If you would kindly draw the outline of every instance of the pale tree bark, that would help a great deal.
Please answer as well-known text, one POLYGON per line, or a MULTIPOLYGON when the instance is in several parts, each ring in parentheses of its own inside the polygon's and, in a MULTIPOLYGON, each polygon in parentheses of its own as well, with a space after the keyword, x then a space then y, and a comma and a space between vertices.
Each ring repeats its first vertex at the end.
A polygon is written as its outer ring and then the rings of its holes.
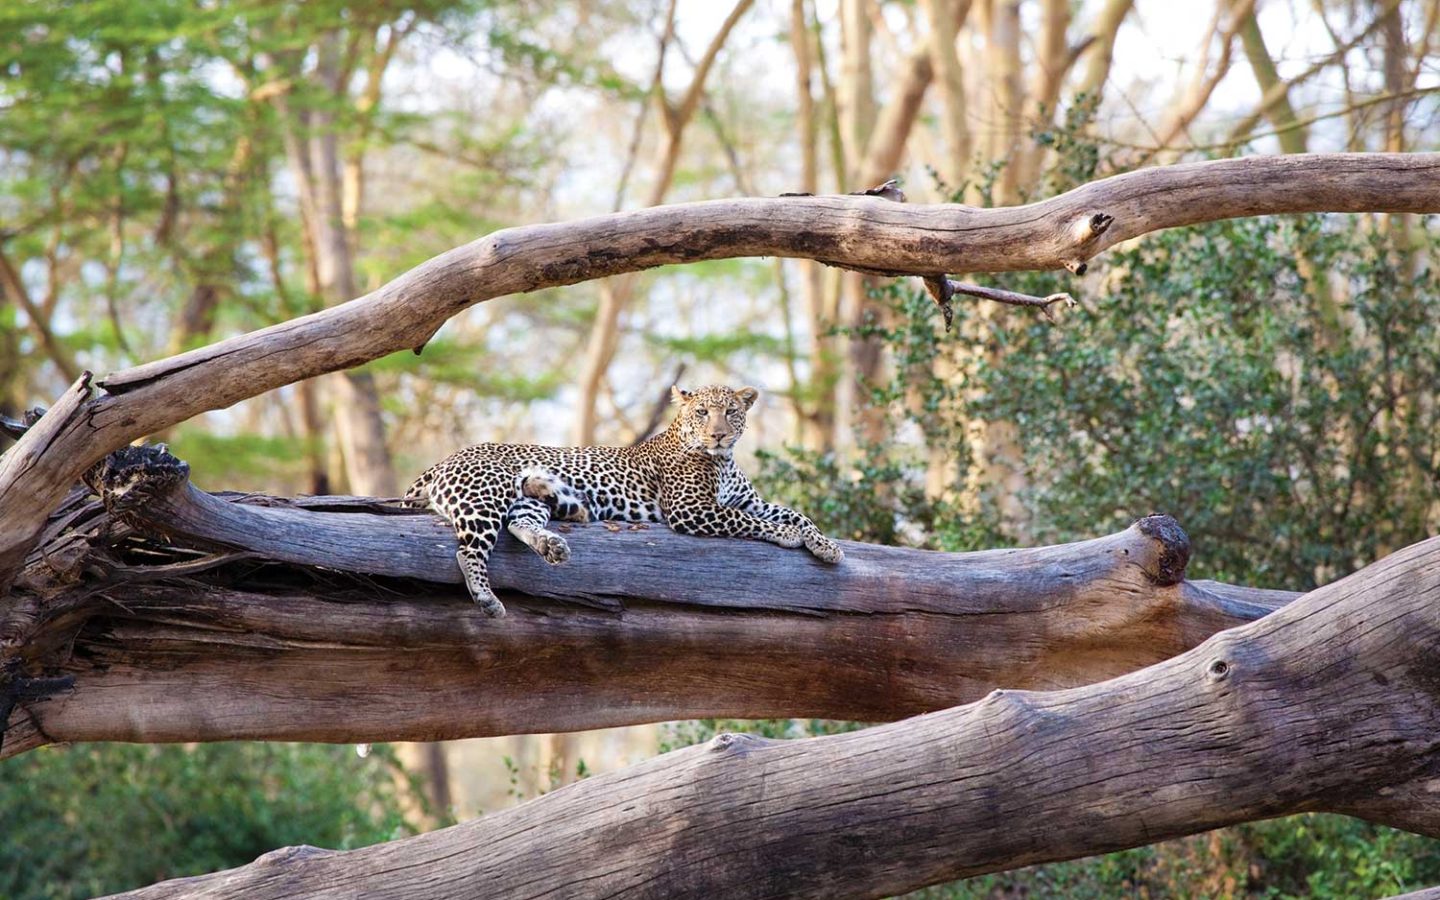
MULTIPOLYGON (((633 298, 637 280, 633 274, 628 274, 620 278, 605 281, 601 286, 599 307, 589 336, 583 361, 577 403, 577 421, 573 440, 576 445, 595 444, 600 389, 619 343, 619 325, 621 316, 633 298)), ((651 207, 662 203, 672 186, 681 151, 684 132, 699 109, 709 74, 721 50, 735 27, 753 4, 753 0, 739 0, 708 46, 679 102, 671 104, 657 78, 656 96, 658 112, 665 130, 657 161, 656 172, 646 204, 651 207)))
MULTIPOLYGON (((284 145, 299 197, 308 254, 318 292, 328 306, 341 303, 358 294, 351 230, 347 229, 346 176, 340 148, 340 136, 334 113, 325 108, 293 110, 283 89, 272 96, 282 123, 284 145)), ((353 372, 340 374, 330 381, 333 417, 349 489, 370 495, 397 496, 399 484, 388 446, 378 393, 370 373, 353 372)), ((340 35, 332 31, 321 38, 313 48, 316 61, 314 72, 293 76, 307 78, 337 103, 348 97, 348 86, 342 78, 340 35)), ((350 219, 355 220, 363 200, 359 174, 351 174, 349 189, 350 219)), ((361 98, 361 105, 378 100, 380 72, 375 74, 361 98)), ((351 167, 361 167, 363 163, 352 150, 351 167)), ((394 46, 379 56, 388 62, 394 46)))
MULTIPOLYGON (((924 96, 933 79, 933 68, 928 50, 923 47, 910 54, 893 94, 881 110, 865 145, 865 154, 858 167, 856 187, 863 190, 891 179, 899 165, 909 137, 923 104, 924 96)), ((873 444, 883 438, 883 411, 858 403, 866 384, 875 384, 882 376, 884 359, 882 342, 876 336, 847 338, 848 371, 837 386, 836 447, 851 447, 857 438, 873 444)), ((869 291, 875 280, 856 270, 842 275, 842 316, 851 329, 859 329, 872 322, 885 323, 889 311, 869 300, 869 291)))
POLYGON ((1404 550, 1253 623, 1221 632, 1187 653, 1110 681, 1056 692, 995 691, 978 703, 857 732, 790 742, 732 734, 560 790, 520 807, 430 834, 344 853, 301 847, 276 851, 243 868, 136 890, 134 898, 236 895, 260 898, 374 896, 464 897, 480 889, 498 896, 713 897, 883 897, 954 879, 1122 849, 1247 821, 1305 812, 1338 812, 1440 838, 1440 737, 1433 726, 1440 712, 1440 537, 1404 550))
MULTIPOLYGON (((1019 0, 985 0, 979 7, 982 12, 981 24, 986 34, 987 133, 986 158, 991 164, 1006 163, 993 190, 995 202, 1003 204, 1015 201, 1019 187, 1017 166, 1013 164, 1019 148, 1022 100, 1019 49, 1019 0)), ((972 500, 989 491, 1007 535, 1024 535, 1026 510, 1020 498, 1027 482, 1021 466, 1023 456, 1014 422, 1003 420, 974 420, 966 426, 973 459, 978 463, 969 474, 967 494, 972 500)), ((967 374, 967 384, 977 383, 971 376, 979 360, 968 348, 975 347, 992 367, 1000 364, 1001 348, 984 336, 1008 316, 1008 311, 998 306, 986 306, 973 321, 971 339, 960 351, 963 359, 957 368, 967 374)))
MULTIPOLYGON (((839 174, 842 189, 854 191, 871 187, 863 179, 861 169, 869 141, 875 130, 875 108, 872 54, 873 26, 870 15, 871 0, 841 0, 840 12, 841 34, 841 56, 840 77, 837 90, 838 118, 844 168, 839 174)), ((858 374, 866 363, 864 343, 847 337, 837 342, 841 354, 842 368, 835 385, 833 446, 844 453, 854 446, 856 426, 854 413, 859 403, 858 374)), ((843 273, 840 278, 837 310, 842 321, 852 329, 866 313, 864 282, 858 273, 843 273)))
MULTIPOLYGON (((982 91, 981 120, 985 125, 985 157, 989 163, 1006 162, 1014 159, 1020 143, 1024 97, 1021 78, 1019 0, 977 0, 976 10, 979 14, 978 25, 985 35, 985 77, 982 91)), ((1014 165, 1006 165, 994 189, 995 202, 1002 204, 1014 203, 1018 195, 1018 174, 1014 165)))
POLYGON ((859 165, 864 157, 876 116, 871 48, 873 32, 870 16, 871 0, 841 0, 840 16, 841 26, 841 74, 838 92, 839 114, 848 179, 852 190, 869 185, 855 184, 860 180, 859 165))

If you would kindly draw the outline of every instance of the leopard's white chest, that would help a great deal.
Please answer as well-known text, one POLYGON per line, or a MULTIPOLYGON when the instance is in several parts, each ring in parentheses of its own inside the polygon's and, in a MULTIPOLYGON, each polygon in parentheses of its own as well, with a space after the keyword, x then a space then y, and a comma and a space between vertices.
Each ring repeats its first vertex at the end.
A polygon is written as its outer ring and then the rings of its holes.
POLYGON ((743 497, 743 482, 734 464, 730 463, 721 472, 718 480, 716 502, 722 506, 735 506, 743 497))

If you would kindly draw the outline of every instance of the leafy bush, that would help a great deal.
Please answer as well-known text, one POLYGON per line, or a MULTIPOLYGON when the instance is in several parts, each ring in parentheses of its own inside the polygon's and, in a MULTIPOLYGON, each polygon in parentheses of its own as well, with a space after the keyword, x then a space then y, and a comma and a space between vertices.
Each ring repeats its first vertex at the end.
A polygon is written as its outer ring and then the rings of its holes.
POLYGON ((397 784, 398 765, 389 749, 377 745, 369 757, 361 760, 350 746, 237 743, 189 746, 85 745, 43 748, 0 763, 0 808, 5 814, 5 837, 0 843, 0 896, 14 900, 51 900, 111 893, 171 878, 235 867, 282 846, 308 844, 334 849, 349 849, 413 833, 401 812, 397 784))
MULTIPOLYGON (((894 364, 887 382, 869 385, 868 401, 885 413, 889 441, 863 449, 853 464, 798 450, 762 459, 761 489, 814 514, 822 524, 847 537, 950 549, 1074 540, 1114 531, 1149 512, 1169 512, 1183 523, 1195 546, 1190 575, 1303 591, 1333 580, 1434 532, 1440 515, 1440 280, 1432 266, 1434 241, 1421 228, 1413 249, 1401 250, 1382 220, 1346 216, 1242 219, 1153 235, 1098 261, 1085 289, 1049 273, 1009 274, 998 285, 1038 296, 1069 289, 1084 302, 1054 324, 1027 311, 983 315, 980 307, 957 298, 955 330, 946 335, 930 298, 910 284, 890 284, 871 294, 881 310, 860 332, 883 338, 894 364), (1001 520, 990 485, 973 490, 969 433, 991 421, 1015 424, 1026 481, 1023 532, 1001 520), (949 462, 947 491, 926 493, 926 460, 938 449, 949 462)), ((974 879, 921 892, 923 898, 1055 896, 1377 897, 1440 882, 1440 842, 1342 817, 1311 815, 1247 825, 1122 853, 974 879)))

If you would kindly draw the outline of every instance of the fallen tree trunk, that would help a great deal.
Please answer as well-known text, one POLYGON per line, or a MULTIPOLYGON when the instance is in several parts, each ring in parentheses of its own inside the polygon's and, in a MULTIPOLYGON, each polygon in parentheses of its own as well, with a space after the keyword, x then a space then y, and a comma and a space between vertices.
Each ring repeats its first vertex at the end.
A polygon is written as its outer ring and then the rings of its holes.
POLYGON ((571 561, 552 568, 506 534, 491 572, 515 614, 500 622, 481 615, 462 588, 451 530, 432 515, 356 498, 215 497, 192 487, 183 464, 160 452, 133 448, 114 455, 96 478, 111 513, 79 494, 62 511, 19 582, 24 600, 0 618, 11 640, 27 649, 19 683, 55 687, 18 700, 0 755, 12 755, 50 741, 417 740, 569 730, 697 717, 813 717, 886 721, 967 702, 995 687, 1063 687, 1101 680, 1183 652, 1215 632, 1265 615, 1295 595, 1184 579, 1189 540, 1173 519, 1155 515, 1109 537, 1054 547, 948 554, 849 542, 838 569, 763 542, 682 537, 663 527, 570 526, 571 561))
POLYGON ((148 898, 242 895, 250 898, 333 897, 549 897, 881 897, 952 879, 1138 846, 1235 823, 1301 812, 1332 810, 1440 837, 1440 537, 1415 545, 1249 625, 1218 634, 1188 653, 1108 682, 1050 693, 999 691, 972 705, 849 734, 787 742, 734 734, 555 791, 520 807, 430 834, 344 853, 289 847, 234 870, 152 886, 124 896, 148 898))
POLYGON ((508 228, 431 259, 362 299, 105 377, 97 394, 88 375, 77 381, 41 424, 0 460, 0 593, 7 586, 53 510, 81 473, 113 450, 208 410, 219 409, 280 386, 359 365, 399 350, 420 349, 449 317, 482 300, 678 263, 745 256, 803 257, 874 274, 936 276, 955 271, 984 272, 1062 268, 1083 274, 1085 261, 1115 243, 1155 230, 1239 216, 1319 211, 1440 212, 1440 152, 1253 157, 1146 169, 1094 182, 1051 199, 1019 207, 980 209, 957 204, 913 206, 869 196, 750 198, 662 206, 565 223, 508 228))

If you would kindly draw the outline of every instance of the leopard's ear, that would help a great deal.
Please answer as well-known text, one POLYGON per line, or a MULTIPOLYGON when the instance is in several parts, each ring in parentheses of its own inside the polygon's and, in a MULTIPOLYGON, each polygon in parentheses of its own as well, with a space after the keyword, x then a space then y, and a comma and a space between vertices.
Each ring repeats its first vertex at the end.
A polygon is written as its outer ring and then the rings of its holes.
POLYGON ((672 385, 671 392, 672 403, 681 404, 690 398, 690 392, 684 391, 677 385, 672 385))
POLYGON ((759 393, 757 388, 746 386, 735 391, 735 395, 745 406, 747 410, 753 406, 754 402, 758 399, 759 393))

